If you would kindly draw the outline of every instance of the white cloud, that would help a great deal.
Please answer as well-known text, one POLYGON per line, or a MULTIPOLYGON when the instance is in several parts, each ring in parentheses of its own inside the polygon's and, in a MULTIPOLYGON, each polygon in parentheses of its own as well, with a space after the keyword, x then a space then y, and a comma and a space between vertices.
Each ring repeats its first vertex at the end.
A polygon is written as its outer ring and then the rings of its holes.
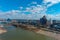
POLYGON ((22 5, 21 7, 18 8, 23 9, 22 5))
POLYGON ((47 18, 50 19, 51 18, 53 20, 60 20, 60 14, 46 14, 47 18))
POLYGON ((1 11, 0 14, 0 18, 12 18, 17 16, 15 15, 19 16, 17 15, 22 11, 18 10, 12 10, 10 11, 6 11, 8 12, 1 11))
POLYGON ((32 5, 34 6, 26 7, 26 9, 24 10, 13 10, 5 12, 2 13, 4 14, 0 13, 2 16, 0 18, 6 17, 7 18, 21 19, 39 19, 44 15, 46 14, 46 10, 45 7, 44 7, 41 5, 39 5, 35 3, 36 5, 37 6, 32 5), (31 14, 26 14, 26 12, 29 13, 31 14))
POLYGON ((46 2, 56 3, 60 2, 60 0, 43 0, 46 2))
POLYGON ((5 18, 10 18, 23 19, 40 19, 40 16, 41 18, 44 14, 45 16, 45 10, 42 5, 37 5, 33 7, 32 6, 28 7, 26 7, 26 9, 22 11, 20 10, 13 10, 5 12, 5 14, 3 15, 8 16, 5 18), (29 12, 31 14, 25 14, 25 12, 29 12))
MULTIPOLYGON (((5 12, 1 11, 0 14, 1 15, 0 18, 9 18, 13 19, 11 18, 18 19, 39 19, 43 16, 46 15, 49 20, 49 18, 54 19, 59 19, 60 15, 60 14, 54 15, 50 14, 46 14, 47 9, 46 6, 40 5, 37 4, 37 2, 33 2, 32 4, 36 4, 36 6, 32 5, 34 6, 26 7, 25 10, 13 10, 5 12), (29 12, 31 14, 26 14, 26 12, 29 12)), ((50 5, 58 3, 58 1, 56 0, 54 2, 50 0, 46 1, 48 0, 44 0, 45 3, 51 2, 52 3, 48 5, 50 5), (56 1, 57 1, 57 2, 56 3, 56 1)), ((23 7, 20 7, 20 9, 23 9, 23 7)), ((47 4, 46 3, 46 5, 47 5, 47 4)))
POLYGON ((30 4, 36 4, 38 3, 34 1, 30 4))
POLYGON ((48 7, 58 3, 60 2, 60 0, 44 0, 45 5, 46 4, 50 2, 51 3, 47 5, 48 7))

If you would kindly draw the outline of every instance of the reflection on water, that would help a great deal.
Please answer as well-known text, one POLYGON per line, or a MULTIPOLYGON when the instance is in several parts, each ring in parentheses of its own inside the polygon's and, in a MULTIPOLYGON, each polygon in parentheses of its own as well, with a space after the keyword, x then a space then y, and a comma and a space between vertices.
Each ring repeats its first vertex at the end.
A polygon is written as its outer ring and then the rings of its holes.
POLYGON ((0 35, 0 40, 54 40, 54 39, 43 35, 39 35, 33 32, 19 28, 15 28, 14 26, 8 26, 10 27, 6 26, 4 28, 8 30, 8 32, 0 35))

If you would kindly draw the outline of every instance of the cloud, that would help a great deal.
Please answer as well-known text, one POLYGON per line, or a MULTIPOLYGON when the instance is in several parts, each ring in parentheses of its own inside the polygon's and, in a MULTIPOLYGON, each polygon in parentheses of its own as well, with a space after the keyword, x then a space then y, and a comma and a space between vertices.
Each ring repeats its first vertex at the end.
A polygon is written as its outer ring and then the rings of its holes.
MULTIPOLYGON (((5 11, 7 12, 0 11, 0 18, 5 18, 18 19, 36 19, 36 20, 41 18, 42 16, 46 15, 46 16, 49 20, 50 18, 53 19, 59 19, 60 15, 60 14, 55 15, 51 14, 46 14, 47 9, 46 6, 37 4, 37 2, 32 2, 32 4, 36 4, 37 5, 33 5, 25 8, 23 7, 19 7, 19 10, 15 10, 5 11), (25 9, 26 10, 21 10, 21 9, 25 9)), ((44 3, 47 5, 48 2, 50 2, 52 3, 47 6, 49 7, 49 5, 52 6, 53 4, 60 3, 56 0, 54 1, 48 0, 44 0, 44 3)))
POLYGON ((43 15, 47 14, 44 12, 46 11, 44 7, 42 5, 38 5, 38 3, 36 6, 32 5, 34 6, 26 7, 25 10, 12 10, 5 12, 2 13, 4 14, 0 13, 2 16, 0 18, 2 17, 3 18, 4 17, 9 18, 13 19, 11 18, 16 19, 40 19, 43 15), (29 14, 28 15, 28 13, 29 13, 29 14))
POLYGON ((21 7, 18 8, 23 9, 22 5, 21 7))
POLYGON ((44 0, 43 2, 44 4, 51 3, 47 5, 48 7, 58 3, 60 3, 60 0, 44 0))
POLYGON ((5 11, 7 12, 1 11, 0 14, 0 18, 5 18, 3 19, 7 18, 5 19, 9 18, 12 18, 18 16, 18 14, 22 11, 18 10, 11 10, 9 11, 5 11))
POLYGON ((30 4, 36 4, 38 3, 34 1, 30 4))
POLYGON ((51 19, 50 18, 53 20, 60 20, 60 14, 46 14, 47 19, 51 19))

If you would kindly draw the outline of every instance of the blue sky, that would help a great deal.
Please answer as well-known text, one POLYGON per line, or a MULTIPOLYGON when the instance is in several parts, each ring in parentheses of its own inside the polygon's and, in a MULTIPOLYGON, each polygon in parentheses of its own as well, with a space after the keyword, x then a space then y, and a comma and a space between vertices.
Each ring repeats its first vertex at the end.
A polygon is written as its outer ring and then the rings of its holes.
POLYGON ((48 14, 53 14, 60 13, 60 3, 53 5, 52 6, 48 8, 47 13, 48 11, 48 14), (49 12, 49 11, 50 11, 51 12, 49 12))
POLYGON ((58 19, 59 21, 60 13, 60 0, 0 0, 0 18, 5 18, 18 19, 40 19, 43 15, 47 15, 45 16, 52 19, 58 19))
POLYGON ((24 6, 22 7, 27 7, 29 3, 33 2, 34 1, 39 3, 40 5, 42 1, 43 0, 0 0, 0 6, 1 6, 0 10, 6 11, 14 9, 20 9, 17 7, 24 6))

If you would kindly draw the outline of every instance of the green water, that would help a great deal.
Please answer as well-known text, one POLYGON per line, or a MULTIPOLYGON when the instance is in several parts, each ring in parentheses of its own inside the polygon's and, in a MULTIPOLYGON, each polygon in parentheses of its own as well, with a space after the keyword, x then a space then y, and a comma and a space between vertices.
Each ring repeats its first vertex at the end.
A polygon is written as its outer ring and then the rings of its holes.
POLYGON ((31 31, 25 30, 20 28, 10 27, 5 27, 8 31, 8 32, 0 35, 0 40, 56 40, 53 38, 49 37, 39 34, 37 34, 31 31))

